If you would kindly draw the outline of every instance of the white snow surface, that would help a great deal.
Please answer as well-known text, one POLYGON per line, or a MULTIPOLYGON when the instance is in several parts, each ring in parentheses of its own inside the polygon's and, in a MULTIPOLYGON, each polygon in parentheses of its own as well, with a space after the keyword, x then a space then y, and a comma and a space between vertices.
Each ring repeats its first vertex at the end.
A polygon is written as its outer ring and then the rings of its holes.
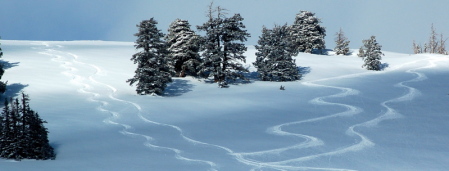
POLYGON ((251 45, 248 49, 246 64, 253 73, 247 75, 253 80, 249 83, 232 85, 228 88, 218 88, 217 84, 194 78, 174 78, 174 82, 169 84, 164 96, 137 95, 134 87, 128 85, 125 81, 133 76, 136 67, 130 59, 136 51, 131 42, 79 41, 24 41, 2 40, 3 57, 7 69, 2 79, 8 81, 8 90, 3 97, 15 96, 22 91, 30 95, 30 105, 47 123, 50 142, 57 152, 56 160, 39 161, 33 160, 16 161, 0 159, 0 170, 40 170, 44 171, 74 170, 230 170, 287 170, 361 170, 365 171, 390 170, 446 170, 449 166, 449 56, 430 54, 413 55, 386 52, 381 62, 389 65, 382 71, 369 71, 361 67, 364 61, 355 54, 348 56, 300 54, 295 58, 303 76, 302 80, 293 82, 267 82, 257 81, 255 71, 251 64, 255 59, 255 49, 251 45), (281 85, 286 86, 284 91, 278 90, 281 85))

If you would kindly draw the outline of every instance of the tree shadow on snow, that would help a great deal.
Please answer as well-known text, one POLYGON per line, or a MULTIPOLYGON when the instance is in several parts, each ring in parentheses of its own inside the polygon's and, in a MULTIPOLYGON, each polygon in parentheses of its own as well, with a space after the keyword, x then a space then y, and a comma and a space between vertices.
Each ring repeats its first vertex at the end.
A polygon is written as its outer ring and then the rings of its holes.
POLYGON ((0 61, 0 65, 2 65, 5 70, 10 68, 18 66, 18 64, 21 62, 15 62, 11 63, 8 61, 2 61, 4 60, 0 61))
POLYGON ((188 83, 188 80, 178 79, 173 79, 173 82, 167 85, 166 89, 165 90, 164 96, 172 97, 173 96, 180 96, 188 92, 192 91, 193 85, 188 83))
MULTIPOLYGON (((260 81, 259 75, 258 72, 247 72, 249 73, 244 73, 245 78, 247 79, 245 83, 251 83, 255 81, 260 81)), ((309 67, 299 67, 301 66, 297 67, 298 73, 300 74, 300 78, 301 80, 304 76, 305 75, 311 72, 311 68, 309 67)))
POLYGON ((299 67, 301 66, 297 67, 299 74, 301 75, 300 78, 301 80, 307 73, 308 75, 311 71, 311 68, 309 67, 299 67))
POLYGON ((254 71, 255 72, 251 72, 245 73, 243 74, 246 79, 253 80, 259 80, 259 77, 258 72, 254 71))
POLYGON ((380 70, 384 70, 389 67, 389 64, 387 63, 383 63, 381 64, 380 65, 380 70))
POLYGON ((313 49, 311 54, 322 55, 328 55, 329 53, 330 52, 334 50, 330 49, 313 49))
POLYGON ((55 159, 57 156, 59 151, 59 147, 62 145, 59 143, 51 142, 49 143, 51 147, 53 147, 55 155, 55 159))
MULTIPOLYGON (((2 98, 1 99, 2 101, 6 98, 17 97, 24 88, 28 86, 29 85, 26 85, 18 83, 12 83, 14 84, 9 84, 6 86, 6 90, 2 96, 1 96, 2 98)), ((2 104, 4 103, 0 103, 2 104)))

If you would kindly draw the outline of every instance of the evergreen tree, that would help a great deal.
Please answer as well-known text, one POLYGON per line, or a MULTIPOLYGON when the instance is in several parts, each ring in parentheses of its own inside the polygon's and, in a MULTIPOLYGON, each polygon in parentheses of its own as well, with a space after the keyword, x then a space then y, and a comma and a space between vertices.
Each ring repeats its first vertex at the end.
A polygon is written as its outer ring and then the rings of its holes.
POLYGON ((5 106, 2 111, 0 118, 2 119, 1 123, 0 144, 0 157, 4 158, 8 156, 9 153, 11 153, 11 150, 10 145, 12 141, 13 137, 12 138, 11 123, 10 117, 11 115, 11 109, 10 111, 8 100, 5 100, 5 106))
POLYGON ((334 52, 338 55, 342 54, 345 55, 349 53, 349 48, 348 46, 350 42, 345 36, 344 33, 340 27, 339 33, 338 31, 336 34, 336 39, 335 37, 336 47, 334 48, 334 52))
POLYGON ((307 11, 302 11, 296 15, 295 21, 293 25, 291 26, 290 30, 294 45, 299 52, 311 53, 315 50, 319 50, 322 52, 325 48, 325 39, 326 33, 325 27, 320 26, 321 20, 316 17, 314 13, 307 11))
POLYGON ((289 81, 298 80, 300 76, 298 69, 292 56, 297 54, 295 50, 291 49, 291 42, 289 38, 288 25, 284 25, 282 26, 276 26, 271 30, 264 27, 262 30, 262 34, 259 38, 258 44, 254 47, 259 51, 256 54, 256 60, 253 64, 257 69, 259 76, 262 81, 289 81))
POLYGON ((4 107, 0 117, 2 120, 0 125, 1 131, 0 148, 1 150, 0 157, 4 158, 17 160, 26 159, 36 159, 40 160, 55 159, 55 154, 53 148, 49 145, 48 136, 48 130, 44 127, 43 123, 47 123, 41 119, 37 113, 30 109, 28 95, 22 94, 22 100, 17 99, 5 100, 5 107, 4 107))
POLYGON ((363 47, 361 47, 360 46, 359 51, 357 55, 358 57, 362 57, 362 58, 365 56, 364 52, 365 54, 363 47))
POLYGON ((197 26, 198 30, 207 32, 203 40, 202 46, 203 54, 202 52, 203 61, 199 68, 199 75, 207 78, 213 75, 214 81, 218 82, 220 87, 227 87, 228 82, 239 78, 244 79, 242 72, 249 72, 239 61, 246 62, 246 58, 243 54, 247 49, 243 43, 251 35, 244 29, 245 27, 242 22, 244 20, 239 14, 235 14, 233 17, 227 18, 221 7, 213 8, 212 4, 210 4, 208 14, 209 20, 201 26, 197 26))
MULTIPOLYGON (((0 94, 5 92, 6 90, 6 83, 5 83, 1 81, 0 82, 0 94)), ((0 63, 0 79, 1 79, 5 71, 4 68, 3 64, 0 63)), ((3 54, 2 50, 0 45, 0 47, 0 59, 3 55, 3 54)), ((1 42, 0 44, 1 45, 1 42)))
POLYGON ((198 71, 197 68, 201 61, 199 54, 200 42, 199 36, 195 34, 195 32, 190 29, 190 25, 187 20, 176 19, 176 20, 172 22, 168 30, 168 33, 165 38, 168 44, 169 58, 169 63, 173 73, 175 73, 175 76, 184 77, 187 75, 197 76, 196 75, 198 71))
POLYGON ((366 67, 369 70, 377 70, 377 71, 381 70, 381 61, 380 63, 381 58, 384 54, 381 51, 381 45, 378 44, 376 40, 375 36, 371 36, 371 38, 366 40, 363 40, 364 47, 361 48, 361 49, 363 53, 359 53, 359 56, 364 58, 364 65, 362 65, 362 67, 366 67))
POLYGON ((148 94, 153 94, 162 95, 168 83, 172 82, 170 69, 167 63, 167 55, 168 57, 167 44, 161 39, 165 36, 161 31, 156 28, 157 21, 152 18, 149 20, 144 20, 136 27, 140 28, 138 33, 134 34, 137 38, 135 47, 142 50, 132 56, 131 60, 134 61, 134 64, 138 64, 137 68, 135 72, 135 76, 127 81, 130 85, 137 83, 136 92, 141 95, 148 94))

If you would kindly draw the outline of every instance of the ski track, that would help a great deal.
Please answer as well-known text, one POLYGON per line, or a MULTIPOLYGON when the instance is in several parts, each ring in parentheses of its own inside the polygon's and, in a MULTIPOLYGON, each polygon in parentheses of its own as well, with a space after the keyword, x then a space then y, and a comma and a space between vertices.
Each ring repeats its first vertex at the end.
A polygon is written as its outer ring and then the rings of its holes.
MULTIPOLYGON (((336 94, 314 98, 308 103, 320 105, 332 105, 346 108, 346 111, 325 116, 298 121, 286 123, 274 126, 267 129, 267 133, 280 136, 294 136, 305 140, 295 145, 282 148, 261 151, 240 153, 234 151, 229 148, 222 146, 199 141, 185 136, 184 132, 180 127, 173 125, 156 122, 145 117, 142 113, 142 109, 139 104, 121 99, 115 97, 117 89, 111 85, 95 80, 94 77, 103 71, 98 66, 81 62, 77 60, 78 56, 74 54, 51 49, 49 43, 42 43, 46 47, 45 52, 40 53, 56 57, 51 60, 61 63, 62 67, 68 69, 62 73, 73 78, 71 81, 84 87, 78 90, 82 93, 90 94, 89 101, 101 103, 97 110, 111 114, 111 117, 104 119, 105 123, 122 126, 123 128, 120 133, 134 137, 141 137, 145 138, 144 145, 150 148, 157 149, 168 150, 175 153, 175 158, 184 161, 200 163, 209 165, 211 170, 217 170, 217 164, 211 161, 193 159, 182 156, 182 150, 174 148, 159 146, 152 144, 153 138, 150 136, 131 132, 132 126, 113 121, 119 119, 120 113, 112 111, 106 109, 108 102, 94 99, 101 94, 88 91, 92 85, 83 83, 84 77, 72 73, 78 70, 71 66, 71 62, 64 61, 62 56, 53 54, 56 52, 65 53, 73 58, 72 62, 82 65, 88 66, 94 69, 95 73, 86 78, 94 84, 106 87, 110 90, 108 97, 109 99, 126 104, 131 105, 138 110, 137 116, 143 121, 147 123, 170 128, 176 130, 183 139, 190 143, 195 144, 218 148, 223 150, 229 155, 239 162, 252 167, 253 171, 260 170, 267 168, 283 171, 292 170, 317 170, 340 171, 349 171, 352 169, 332 168, 325 168, 301 166, 294 166, 302 162, 326 156, 330 156, 359 151, 375 145, 368 137, 356 131, 356 127, 370 127, 375 126, 384 120, 400 118, 402 115, 394 109, 388 106, 389 103, 397 103, 412 100, 420 94, 419 90, 406 85, 406 83, 422 81, 426 79, 425 74, 415 71, 420 69, 436 67, 435 62, 448 59, 432 57, 414 61, 395 66, 386 72, 397 70, 405 66, 422 61, 429 61, 428 65, 421 67, 407 70, 406 72, 417 76, 410 80, 399 82, 393 86, 407 89, 407 93, 399 97, 384 101, 380 105, 387 110, 378 117, 368 121, 350 126, 345 133, 350 136, 354 136, 359 138, 358 142, 352 145, 335 150, 307 156, 280 161, 268 162, 263 162, 250 159, 251 156, 272 155, 278 154, 285 151, 296 149, 301 149, 326 145, 323 141, 313 136, 294 133, 283 131, 282 128, 293 125, 330 119, 337 117, 349 117, 363 112, 362 108, 346 104, 328 102, 324 99, 331 98, 341 98, 359 94, 359 91, 348 87, 341 87, 318 84, 317 82, 340 79, 360 77, 365 75, 382 74, 378 72, 374 73, 359 73, 304 82, 302 84, 313 87, 331 88, 341 90, 336 94)), ((60 49, 61 45, 55 45, 60 49)))
MULTIPOLYGON (((255 168, 262 168, 267 167, 279 170, 302 170, 306 169, 311 170, 333 170, 337 171, 348 170, 346 169, 313 168, 306 167, 288 166, 273 164, 269 164, 245 158, 244 156, 249 154, 237 153, 227 147, 203 142, 187 137, 181 128, 177 126, 153 121, 143 116, 141 107, 136 103, 120 99, 114 96, 117 91, 117 89, 111 85, 95 80, 94 77, 103 71, 98 66, 81 62, 77 59, 80 58, 75 54, 56 50, 47 43, 42 43, 46 48, 44 52, 39 53, 55 57, 53 61, 61 63, 62 67, 68 70, 62 73, 72 78, 71 83, 83 86, 77 91, 83 93, 92 95, 87 100, 98 103, 101 105, 96 109, 102 112, 108 113, 112 116, 105 119, 103 122, 114 125, 118 125, 124 128, 119 132, 122 134, 133 137, 141 137, 145 138, 144 145, 150 148, 155 149, 169 150, 175 153, 175 158, 183 161, 200 163, 209 165, 211 170, 217 170, 217 164, 211 161, 193 159, 182 156, 182 150, 174 148, 159 146, 151 143, 154 139, 150 136, 131 132, 132 126, 116 122, 120 115, 120 113, 106 109, 108 102, 96 99, 101 95, 99 94, 88 90, 93 86, 82 82, 87 80, 83 77, 74 73, 77 69, 71 66, 75 63, 93 68, 95 72, 87 77, 88 80, 94 84, 101 85, 108 88, 111 92, 107 95, 109 99, 131 105, 138 110, 137 114, 139 118, 148 123, 160 126, 172 128, 179 132, 180 136, 188 142, 194 144, 212 147, 224 150, 226 153, 239 162, 249 166, 253 166, 255 168), (58 55, 55 53, 61 53, 72 58, 72 61, 64 61, 62 55, 58 55)), ((294 134, 296 136, 310 139, 311 144, 320 142, 316 138, 298 134, 294 134)), ((308 147, 301 144, 292 148, 300 148, 300 146, 308 147)), ((289 134, 285 132, 277 132, 280 134, 289 134)), ((57 48, 64 47, 60 45, 56 45, 57 48)))
MULTIPOLYGON (((60 63, 61 67, 67 69, 61 73, 71 78, 70 82, 77 85, 79 85, 83 88, 78 89, 78 92, 88 94, 91 96, 86 100, 101 104, 96 109, 102 112, 108 113, 112 116, 107 118, 102 122, 109 124, 116 125, 123 127, 119 132, 124 135, 132 137, 143 137, 145 141, 143 145, 152 149, 167 150, 175 153, 175 158, 182 161, 209 165, 210 169, 215 171, 217 166, 214 162, 203 160, 189 158, 182 156, 182 150, 174 148, 155 145, 151 143, 154 139, 150 136, 133 132, 130 131, 134 128, 131 126, 114 121, 120 117, 120 113, 108 110, 106 108, 109 102, 97 99, 101 94, 89 91, 93 86, 82 82, 86 81, 85 77, 75 74, 74 72, 79 70, 71 66, 75 63, 93 68, 95 72, 87 77, 87 80, 94 84, 101 85, 108 88, 110 92, 107 96, 109 99, 126 104, 131 105, 138 110, 137 116, 143 120, 143 121, 160 126, 167 126, 175 129, 181 133, 182 137, 191 143, 208 145, 207 143, 203 143, 186 137, 183 135, 182 130, 178 127, 171 125, 155 122, 145 118, 142 114, 142 108, 136 103, 120 99, 114 96, 117 91, 117 89, 111 85, 94 80, 94 76, 98 75, 102 70, 97 65, 89 64, 78 61, 78 56, 75 54, 56 50, 46 42, 41 42, 45 47, 44 51, 39 53, 44 55, 53 56, 52 61, 60 63), (69 61, 63 59, 68 56, 73 59, 69 61)), ((57 48, 64 47, 60 45, 56 45, 57 48)))
MULTIPOLYGON (((407 93, 399 97, 387 100, 379 105, 386 109, 380 116, 368 121, 350 126, 346 132, 347 135, 359 137, 359 142, 349 146, 332 151, 281 161, 263 163, 258 169, 265 167, 275 169, 281 169, 281 166, 286 166, 293 164, 297 164, 309 160, 315 159, 320 157, 337 155, 361 150, 376 145, 368 137, 356 131, 356 127, 372 127, 377 125, 384 120, 394 119, 402 117, 402 115, 394 109, 387 105, 391 103, 397 103, 412 100, 420 94, 420 91, 412 87, 406 85, 406 83, 422 81, 428 78, 423 73, 417 72, 417 70, 436 67, 436 61, 443 61, 448 59, 431 56, 427 58, 406 63, 397 66, 388 71, 394 71, 411 64, 423 61, 428 61, 429 64, 425 66, 407 70, 404 72, 416 75, 413 79, 400 82, 394 85, 394 87, 403 88, 407 90, 407 93)), ((296 134, 282 131, 282 127, 309 122, 313 122, 336 117, 351 116, 361 113, 364 110, 355 106, 344 104, 327 102, 323 99, 330 98, 340 98, 352 95, 357 95, 359 91, 351 88, 331 86, 316 83, 316 82, 348 78, 360 77, 365 75, 380 74, 383 73, 362 73, 358 74, 353 74, 317 80, 305 82, 303 84, 308 86, 332 88, 340 90, 340 93, 328 96, 318 97, 309 101, 309 103, 321 105, 335 105, 347 108, 347 110, 343 112, 320 117, 277 125, 268 129, 267 133, 283 136, 295 136, 304 138, 306 141, 300 144, 294 146, 283 148, 242 154, 247 156, 256 155, 266 155, 275 153, 277 154, 284 151, 292 149, 305 148, 322 145, 325 145, 322 141, 315 137, 307 135, 296 134)), ((350 170, 348 169, 327 168, 305 167, 296 167, 302 170, 350 170)), ((289 169, 288 166, 283 169, 289 169)))

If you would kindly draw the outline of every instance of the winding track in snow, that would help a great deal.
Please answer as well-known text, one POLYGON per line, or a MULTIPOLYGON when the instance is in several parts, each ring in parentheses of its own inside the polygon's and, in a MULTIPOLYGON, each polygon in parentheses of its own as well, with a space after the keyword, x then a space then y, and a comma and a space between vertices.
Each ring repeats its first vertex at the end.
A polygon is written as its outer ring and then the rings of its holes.
MULTIPOLYGON (((81 62, 76 59, 79 57, 72 53, 66 53, 74 58, 72 62, 74 62, 94 68, 96 72, 87 78, 93 83, 107 87, 110 91, 108 98, 115 101, 125 103, 133 106, 140 112, 136 115, 145 122, 174 129, 179 132, 181 137, 190 143, 214 147, 224 150, 236 160, 246 165, 253 166, 253 170, 267 168, 278 170, 349 170, 351 169, 327 168, 323 168, 298 166, 292 164, 325 156, 330 156, 360 150, 375 145, 369 138, 354 130, 358 127, 368 127, 373 126, 384 120, 400 117, 400 114, 392 108, 387 105, 390 103, 394 103, 411 100, 419 94, 419 91, 414 88, 405 85, 405 83, 412 82, 421 81, 425 79, 425 75, 416 71, 425 68, 429 68, 435 66, 432 59, 424 59, 411 62, 396 66, 389 71, 395 70, 407 65, 420 61, 429 60, 429 65, 422 67, 408 70, 405 72, 417 75, 417 77, 413 79, 397 83, 394 87, 400 87, 408 89, 408 93, 402 96, 382 102, 381 106, 388 110, 385 113, 378 117, 368 121, 350 126, 347 130, 346 134, 359 137, 360 141, 353 145, 332 151, 281 161, 269 162, 263 162, 250 159, 251 156, 277 154, 284 151, 306 148, 323 145, 322 140, 312 136, 287 132, 282 130, 282 128, 292 125, 318 121, 338 117, 345 117, 355 115, 363 111, 360 107, 339 103, 333 103, 325 101, 326 98, 339 98, 359 94, 358 90, 345 87, 330 86, 316 83, 321 81, 357 77, 372 74, 370 73, 353 74, 305 82, 303 84, 309 86, 331 88, 341 90, 337 94, 315 98, 309 103, 323 105, 334 105, 346 108, 346 111, 325 116, 305 120, 286 123, 274 126, 267 129, 267 133, 283 136, 291 136, 303 138, 305 141, 292 146, 276 149, 245 153, 239 153, 223 146, 207 143, 195 140, 186 136, 180 127, 173 125, 156 122, 149 119, 142 115, 142 108, 136 103, 120 99, 115 97, 117 89, 108 84, 97 81, 93 78, 102 70, 98 66, 81 62)), ((90 85, 80 82, 81 76, 73 75, 73 81, 78 83, 84 87, 79 90, 82 92, 92 94, 91 101, 95 101, 101 104, 98 110, 110 113, 112 117, 105 119, 104 122, 121 126, 124 128, 121 133, 127 135, 144 137, 146 140, 144 145, 153 148, 169 150, 175 152, 176 158, 185 161, 203 163, 209 165, 211 170, 216 170, 217 165, 213 162, 204 160, 191 159, 182 156, 182 151, 178 149, 167 147, 163 147, 151 144, 153 138, 146 135, 130 132, 131 126, 114 122, 120 114, 116 112, 110 111, 105 108, 108 104, 106 101, 94 100, 99 94, 87 91, 90 85)), ((60 65, 70 70, 65 75, 70 75, 70 72, 77 69, 69 66, 70 62, 67 61, 60 65)), ((55 49, 47 49, 51 51, 55 49)), ((56 58, 61 59, 57 55, 56 58)))
MULTIPOLYGON (((279 170, 295 170, 307 168, 307 167, 286 166, 273 164, 269 164, 255 161, 244 157, 244 154, 237 153, 226 147, 218 145, 203 142, 187 137, 184 132, 180 127, 173 125, 156 122, 145 117, 142 113, 142 109, 139 104, 114 97, 117 89, 111 85, 95 80, 94 76, 103 71, 97 65, 80 62, 76 54, 59 51, 60 52, 65 53, 73 58, 70 62, 64 61, 63 62, 62 66, 66 68, 66 65, 72 63, 77 63, 81 65, 88 66, 95 69, 95 72, 87 77, 92 83, 101 85, 108 88, 110 92, 107 97, 112 100, 132 105, 134 107, 138 110, 137 114, 139 118, 148 123, 160 126, 168 127, 178 131, 180 136, 188 142, 194 144, 198 145, 198 144, 206 146, 218 148, 224 150, 237 161, 244 164, 255 167, 267 166, 279 170)), ((120 132, 125 135, 144 137, 146 140, 144 145, 151 148, 169 150, 175 152, 175 156, 177 159, 189 162, 194 162, 206 164, 210 166, 210 170, 217 170, 217 164, 211 161, 187 158, 182 156, 182 150, 174 148, 159 146, 151 143, 154 139, 150 136, 131 132, 132 126, 116 122, 115 120, 119 117, 120 113, 106 109, 108 102, 100 100, 96 100, 95 97, 98 97, 100 94, 88 91, 88 88, 92 87, 92 85, 80 82, 82 77, 73 73, 68 72, 68 75, 72 74, 73 77, 78 79, 72 79, 77 83, 84 86, 80 90, 80 92, 90 94, 93 96, 88 100, 100 103, 101 104, 97 109, 100 111, 110 113, 111 117, 104 120, 105 123, 123 126, 123 128, 120 132)), ((337 171, 346 170, 348 169, 331 169, 337 171)), ((70 71, 76 70, 77 69, 71 66, 70 71)), ((312 136, 310 141, 316 141, 312 136)), ((315 170, 323 170, 319 168, 312 168, 315 170)), ((51 51, 56 52, 55 48, 50 50, 51 51)), ((304 136, 297 134, 297 136, 304 137, 304 136)), ((59 57, 58 59, 63 59, 59 57)))
MULTIPOLYGON (((307 169, 308 167, 287 166, 283 165, 264 163, 246 158, 244 153, 238 153, 226 147, 207 143, 192 139, 186 136, 181 128, 177 126, 153 121, 147 118, 142 115, 142 108, 136 103, 120 99, 115 97, 117 89, 111 85, 95 80, 94 77, 103 71, 98 66, 78 61, 79 57, 75 54, 56 50, 57 49, 51 47, 47 42, 41 42, 45 47, 44 52, 39 52, 42 54, 55 57, 51 61, 59 62, 61 67, 62 67, 68 70, 61 72, 65 75, 72 78, 71 82, 82 87, 78 91, 81 93, 90 94, 89 101, 95 102, 100 104, 96 109, 102 112, 108 113, 112 116, 105 119, 103 122, 124 127, 119 133, 134 137, 141 137, 145 138, 144 145, 150 148, 168 150, 174 152, 177 159, 189 162, 194 162, 206 164, 210 166, 210 170, 217 170, 217 165, 213 162, 204 160, 192 159, 182 156, 182 150, 174 148, 159 146, 151 143, 154 139, 150 136, 142 134, 131 132, 132 126, 120 123, 116 121, 121 113, 108 110, 107 108, 108 102, 103 100, 98 99, 101 94, 93 92, 89 90, 95 86, 85 83, 88 79, 93 84, 101 85, 108 88, 110 93, 107 95, 109 99, 131 105, 138 110, 137 114, 139 118, 148 123, 171 128, 179 132, 180 136, 188 142, 194 144, 198 144, 218 148, 224 150, 229 155, 239 162, 257 168, 269 167, 278 170, 290 170, 307 169), (74 73, 79 70, 72 66, 76 64, 87 66, 94 69, 94 73, 88 76, 81 76, 74 73), (68 56, 73 59, 63 59, 68 56)), ((284 132, 279 129, 274 128, 272 133, 279 134, 288 134, 308 139, 310 144, 319 144, 320 140, 316 139, 316 138, 298 134, 292 134, 284 132)), ((303 143, 299 145, 292 148, 305 148, 307 143, 303 143)), ((329 170, 329 168, 308 168, 315 170, 329 170)), ((56 45, 57 48, 61 48, 64 46, 56 45)), ((348 170, 346 169, 330 169, 333 170, 348 170)), ((289 124, 279 126, 280 128, 289 124)), ((291 148, 285 148, 287 150, 291 148)))
MULTIPOLYGON (((142 109, 138 104, 128 101, 117 98, 114 96, 117 91, 113 86, 105 83, 100 82, 94 79, 94 76, 98 75, 102 70, 98 66, 81 62, 78 60, 78 56, 76 54, 60 51, 50 47, 48 43, 43 42, 42 44, 46 47, 45 51, 39 53, 46 55, 55 57, 51 61, 59 62, 61 67, 65 68, 68 70, 61 73, 72 78, 71 82, 78 85, 81 85, 81 87, 78 91, 82 93, 90 94, 91 96, 87 99, 90 101, 99 103, 101 105, 96 109, 102 112, 108 113, 112 116, 102 121, 109 124, 118 125, 124 128, 119 132, 122 134, 134 137, 141 137, 145 138, 144 145, 149 148, 167 150, 171 151, 175 153, 175 158, 183 161, 196 163, 205 164, 209 165, 210 169, 208 170, 216 170, 216 164, 210 161, 189 158, 182 156, 182 150, 174 148, 161 146, 156 145, 151 143, 154 139, 150 136, 133 132, 131 132, 132 126, 120 123, 115 121, 120 115, 120 113, 108 110, 106 107, 109 103, 106 101, 95 99, 101 94, 89 91, 92 86, 86 83, 83 83, 84 77, 76 74, 73 72, 79 70, 72 66, 69 66, 75 63, 93 68, 95 72, 87 77, 90 82, 104 86, 108 88, 110 92, 108 95, 109 99, 131 105, 138 110, 138 117, 146 122, 154 124, 161 126, 168 126, 172 127, 176 129, 182 133, 182 130, 178 127, 174 126, 151 121, 145 118, 142 114, 142 109), (65 60, 63 55, 67 55, 73 59, 69 61, 65 60)), ((190 141, 188 142, 200 143, 199 141, 195 141, 184 136, 182 137, 190 141)), ((62 47, 61 45, 57 45, 58 48, 62 47)))
MULTIPOLYGON (((323 117, 301 121, 288 123, 272 127, 267 131, 273 134, 285 136, 294 136, 306 139, 307 140, 294 146, 278 149, 252 153, 237 153, 228 148, 225 147, 198 141, 185 136, 182 129, 176 126, 167 124, 159 123, 145 118, 142 114, 142 108, 136 103, 129 101, 119 99, 114 96, 117 91, 118 90, 111 85, 97 81, 93 77, 102 71, 98 66, 81 62, 77 60, 78 56, 72 53, 66 53, 74 59, 71 62, 91 67, 91 68, 95 69, 95 73, 89 76, 88 75, 88 80, 95 84, 101 85, 108 88, 110 92, 107 96, 112 100, 132 105, 138 110, 137 116, 147 123, 173 128, 178 131, 181 137, 191 143, 217 147, 223 149, 235 158, 239 162, 252 166, 255 168, 270 168, 278 170, 301 170, 305 169, 314 170, 347 170, 349 169, 327 168, 300 167, 289 165, 287 163, 319 157, 319 155, 304 157, 296 159, 274 162, 261 162, 249 159, 247 156, 271 153, 277 153, 288 150, 295 149, 305 148, 322 145, 322 141, 314 137, 300 134, 290 133, 282 131, 282 127, 291 125, 317 121, 327 119, 334 117, 354 115, 361 112, 360 108, 344 104, 326 102, 322 99, 332 97, 344 97, 358 93, 356 90, 345 88, 321 85, 312 83, 306 83, 310 86, 317 86, 341 89, 341 93, 324 97, 319 97, 312 100, 311 103, 326 105, 336 105, 346 107, 347 111, 323 117)), ((81 76, 73 74, 73 81, 83 86, 80 90, 80 92, 92 94, 92 97, 88 100, 100 103, 101 104, 98 108, 99 111, 110 113, 111 117, 104 120, 105 123, 123 126, 122 134, 132 136, 140 136, 146 139, 144 145, 151 148, 162 149, 169 150, 175 152, 177 159, 192 162, 196 162, 208 164, 212 170, 216 170, 216 164, 210 161, 186 158, 181 155, 182 151, 175 148, 163 147, 152 144, 153 138, 149 136, 131 132, 132 127, 129 125, 119 123, 115 121, 120 114, 106 109, 107 103, 106 101, 96 100, 94 98, 100 95, 97 93, 86 91, 92 85, 81 83, 81 76)), ((65 72, 66 75, 70 75, 70 71, 74 71, 77 69, 72 67, 67 67, 70 62, 65 61, 61 66, 69 69, 69 73, 65 72)), ((362 141, 370 142, 367 138, 353 130, 353 133, 361 137, 362 141)), ((321 155, 331 155, 334 153, 342 153, 340 152, 327 153, 321 155)), ((356 145, 351 147, 353 148, 357 147, 356 145)), ((58 59, 63 59, 59 57, 58 59)))
MULTIPOLYGON (((355 130, 358 127, 372 127, 385 120, 398 118, 402 115, 394 109, 388 106, 389 103, 396 103, 413 100, 419 94, 419 90, 404 84, 411 82, 423 81, 427 77, 422 73, 416 71, 420 69, 436 67, 435 62, 441 60, 447 60, 447 58, 438 58, 432 57, 410 62, 394 67, 389 71, 397 70, 407 65, 422 61, 427 61, 430 63, 423 67, 414 68, 406 71, 406 73, 417 75, 413 79, 400 82, 393 86, 407 89, 407 93, 399 97, 387 100, 379 104, 387 110, 378 117, 368 121, 350 126, 345 133, 351 136, 356 136, 360 138, 359 142, 353 145, 335 150, 317 154, 280 161, 270 162, 265 162, 253 161, 261 165, 257 168, 252 170, 264 168, 293 170, 297 169, 304 170, 350 170, 348 169, 327 168, 305 167, 293 167, 292 164, 306 161, 325 156, 331 156, 360 150, 376 145, 368 137, 355 130)), ((337 117, 357 115, 363 111, 361 108, 355 106, 339 103, 327 102, 323 99, 332 97, 335 98, 339 98, 358 94, 360 91, 350 88, 325 85, 316 83, 317 82, 338 79, 358 77, 373 74, 371 73, 361 73, 359 74, 353 74, 305 82, 303 84, 308 86, 332 88, 340 90, 340 93, 328 96, 318 97, 309 101, 309 103, 323 105, 335 105, 347 108, 347 110, 343 112, 315 118, 299 121, 286 123, 274 126, 268 129, 267 133, 283 136, 295 136, 305 138, 304 142, 293 146, 282 148, 255 152, 247 153, 240 153, 241 155, 246 156, 263 155, 278 154, 281 152, 293 149, 305 148, 324 145, 322 141, 315 137, 308 135, 297 134, 283 131, 282 128, 287 126, 309 122, 313 122, 337 117)))

